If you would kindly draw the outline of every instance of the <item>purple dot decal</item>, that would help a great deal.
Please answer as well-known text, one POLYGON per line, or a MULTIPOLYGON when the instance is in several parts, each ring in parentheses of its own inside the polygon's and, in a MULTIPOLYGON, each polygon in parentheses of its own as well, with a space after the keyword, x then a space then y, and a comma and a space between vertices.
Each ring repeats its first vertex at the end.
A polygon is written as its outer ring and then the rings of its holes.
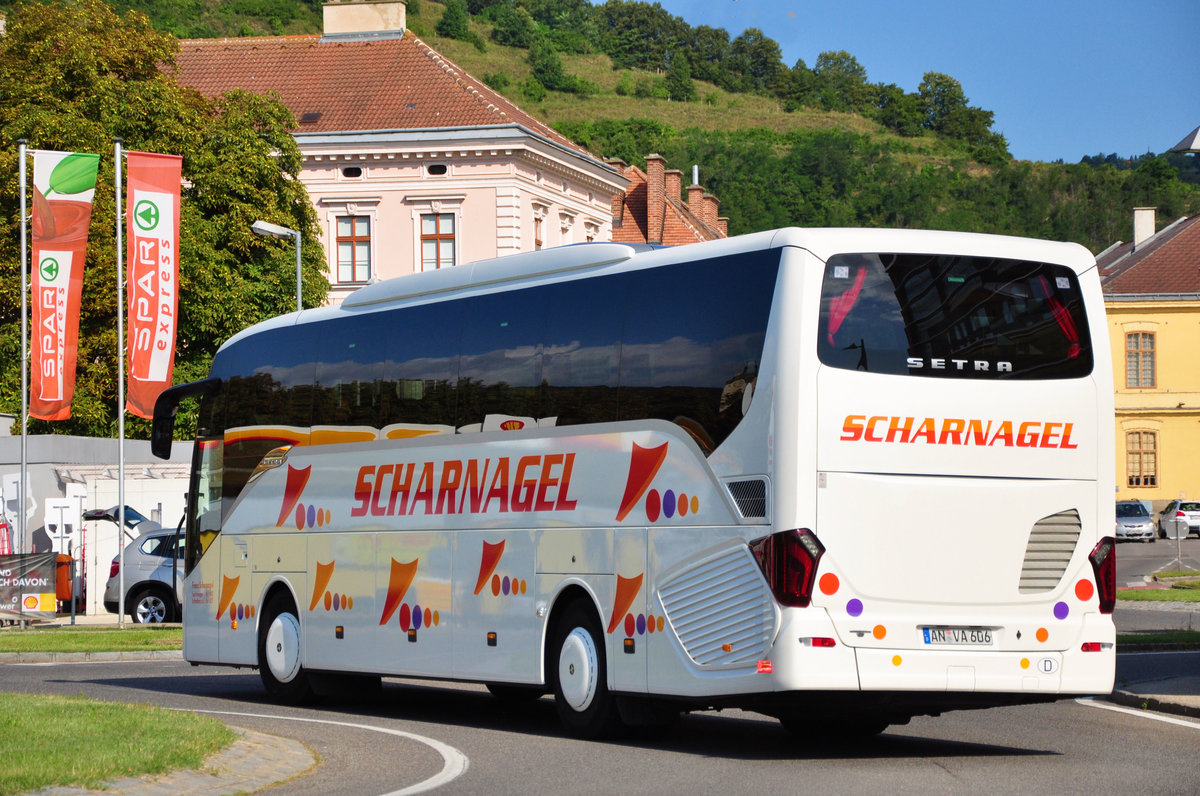
POLYGON ((509 576, 505 576, 502 581, 501 589, 503 594, 507 596, 510 592, 511 584, 509 576))
POLYGON ((419 605, 415 605, 412 610, 412 621, 414 629, 420 629, 423 621, 423 612, 419 605))
POLYGON ((668 490, 663 494, 662 506, 662 510, 665 517, 669 518, 673 517, 677 507, 676 501, 676 497, 673 490, 668 490))
POLYGON ((847 602, 846 609, 847 614, 852 617, 859 617, 863 612, 863 604, 859 599, 853 598, 847 602))
POLYGON ((661 499, 659 494, 656 489, 651 489, 647 495, 646 502, 646 511, 647 517, 650 522, 655 522, 659 518, 661 507, 661 499))
POLYGON ((314 506, 310 505, 307 511, 307 524, 311 527, 316 525, 316 517, 317 511, 314 506))
POLYGON ((245 604, 237 604, 237 618, 240 620, 244 619, 245 613, 245 604))
POLYGON ((338 593, 332 593, 332 608, 335 612, 339 610, 340 606, 340 599, 338 593))
POLYGON ((646 619, 644 615, 638 615, 636 622, 636 627, 638 635, 644 635, 646 628, 646 619))
POLYGON ((1055 617, 1060 620, 1066 619, 1069 614, 1069 607, 1066 602, 1059 602, 1055 604, 1053 611, 1055 617))

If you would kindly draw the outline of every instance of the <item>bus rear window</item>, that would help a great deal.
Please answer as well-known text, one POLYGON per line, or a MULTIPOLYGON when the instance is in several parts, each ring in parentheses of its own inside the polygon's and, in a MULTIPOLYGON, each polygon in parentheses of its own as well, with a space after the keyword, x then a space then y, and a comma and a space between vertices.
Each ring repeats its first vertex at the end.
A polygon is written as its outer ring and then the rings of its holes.
POLYGON ((841 254, 830 258, 825 269, 822 291, 818 354, 822 363, 833 367, 879 373, 951 378, 1000 379, 1059 379, 1084 377, 1092 372, 1093 356, 1082 296, 1074 272, 1067 267, 1043 263, 982 257, 900 254, 841 254))

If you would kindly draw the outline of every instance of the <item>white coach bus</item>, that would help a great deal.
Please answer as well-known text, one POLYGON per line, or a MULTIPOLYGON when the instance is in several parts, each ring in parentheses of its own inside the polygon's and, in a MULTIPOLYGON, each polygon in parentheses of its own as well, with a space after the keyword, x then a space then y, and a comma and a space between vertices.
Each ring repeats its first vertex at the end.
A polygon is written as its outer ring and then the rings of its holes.
POLYGON ((1093 257, 1079 245, 941 232, 793 228, 674 248, 589 244, 516 255, 367 285, 340 305, 283 316, 239 333, 215 354, 210 378, 165 392, 155 413, 155 447, 167 451, 181 398, 201 395, 186 535, 184 656, 193 663, 257 667, 272 698, 300 702, 341 682, 375 687, 383 675, 480 682, 507 699, 551 693, 569 732, 592 738, 696 708, 737 706, 772 715, 795 733, 876 732, 912 716, 1109 692, 1114 680, 1113 389, 1101 290, 1093 257))

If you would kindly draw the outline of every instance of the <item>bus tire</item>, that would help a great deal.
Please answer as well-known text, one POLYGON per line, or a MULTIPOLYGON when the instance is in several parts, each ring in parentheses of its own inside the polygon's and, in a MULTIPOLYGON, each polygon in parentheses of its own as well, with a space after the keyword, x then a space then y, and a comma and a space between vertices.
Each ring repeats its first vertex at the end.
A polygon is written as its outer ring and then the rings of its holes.
POLYGON ((309 676, 301 664, 302 641, 300 624, 294 604, 288 595, 280 593, 270 598, 263 612, 263 622, 259 625, 258 648, 258 658, 260 677, 268 694, 273 700, 290 705, 304 704, 313 700, 314 694, 309 676))
POLYGON ((553 674, 556 710, 564 726, 572 736, 584 739, 610 738, 620 735, 626 728, 621 719, 616 701, 607 686, 607 671, 604 638, 599 621, 590 606, 580 600, 568 605, 555 630, 549 669, 553 674))

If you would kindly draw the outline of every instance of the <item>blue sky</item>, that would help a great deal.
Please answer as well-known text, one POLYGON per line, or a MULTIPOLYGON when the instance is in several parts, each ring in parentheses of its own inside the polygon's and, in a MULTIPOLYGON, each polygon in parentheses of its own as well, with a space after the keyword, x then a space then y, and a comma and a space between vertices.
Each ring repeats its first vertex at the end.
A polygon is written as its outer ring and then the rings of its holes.
POLYGON ((1084 155, 1116 153, 1125 156, 1167 151, 1200 123, 1200 0, 928 0, 659 0, 664 8, 695 26, 703 24, 725 28, 733 39, 748 27, 757 27, 779 44, 788 67, 801 58, 811 69, 820 52, 844 50, 855 56, 873 83, 894 83, 909 92, 915 91, 926 71, 942 72, 959 80, 971 105, 995 112, 994 129, 1005 135, 1016 159, 1076 162, 1084 155))

